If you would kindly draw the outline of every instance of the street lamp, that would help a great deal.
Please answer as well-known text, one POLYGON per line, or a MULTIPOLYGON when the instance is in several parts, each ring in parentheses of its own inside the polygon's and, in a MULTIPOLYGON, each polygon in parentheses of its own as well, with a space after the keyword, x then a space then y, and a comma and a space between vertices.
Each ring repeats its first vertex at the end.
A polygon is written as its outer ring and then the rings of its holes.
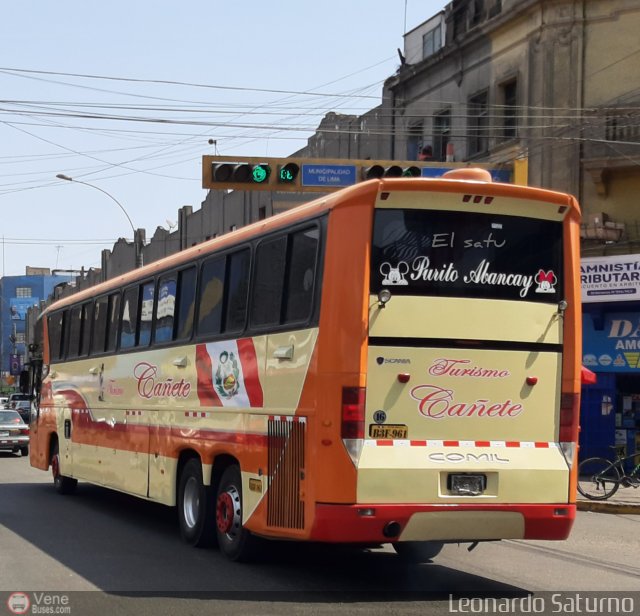
POLYGON ((63 180, 82 184, 98 190, 115 202, 125 215, 132 229, 136 263, 137 268, 142 267, 143 263, 143 256, 139 241, 138 234, 128 213, 124 207, 115 197, 105 190, 96 185, 84 181, 78 180, 64 174, 60 173, 55 176, 56 178, 63 180))

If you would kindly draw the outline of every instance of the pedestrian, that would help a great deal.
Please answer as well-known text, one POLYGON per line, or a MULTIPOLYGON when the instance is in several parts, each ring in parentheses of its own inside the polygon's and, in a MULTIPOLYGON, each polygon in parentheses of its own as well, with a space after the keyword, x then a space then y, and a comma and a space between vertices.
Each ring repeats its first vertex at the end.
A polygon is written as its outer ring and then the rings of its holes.
POLYGON ((432 147, 431 145, 427 145, 423 147, 418 155, 418 161, 429 161, 433 160, 433 152, 432 147))

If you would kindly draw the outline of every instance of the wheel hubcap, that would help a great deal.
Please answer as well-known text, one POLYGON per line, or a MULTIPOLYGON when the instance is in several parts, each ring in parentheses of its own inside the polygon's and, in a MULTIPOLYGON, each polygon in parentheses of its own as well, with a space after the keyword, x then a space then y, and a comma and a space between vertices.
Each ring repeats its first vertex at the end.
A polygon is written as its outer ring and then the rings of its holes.
POLYGON ((198 482, 195 477, 190 477, 187 481, 184 489, 183 506, 184 520, 189 528, 193 528, 197 523, 199 516, 199 510, 200 492, 198 482))
POLYGON ((237 535, 240 529, 241 521, 241 509, 239 492, 234 486, 230 486, 226 492, 219 494, 216 506, 216 521, 219 532, 226 535, 230 539, 234 539, 237 535))

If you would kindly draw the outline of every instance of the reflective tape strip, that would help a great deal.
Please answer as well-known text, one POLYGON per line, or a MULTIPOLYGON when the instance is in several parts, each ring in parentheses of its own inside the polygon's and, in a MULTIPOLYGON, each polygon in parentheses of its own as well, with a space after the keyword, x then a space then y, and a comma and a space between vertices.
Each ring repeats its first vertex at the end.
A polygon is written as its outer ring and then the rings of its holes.
POLYGON ((522 448, 558 448, 557 442, 526 442, 504 441, 464 441, 442 440, 411 440, 399 439, 395 440, 389 439, 368 439, 364 441, 364 446, 371 447, 439 447, 460 447, 464 448, 471 447, 522 448))

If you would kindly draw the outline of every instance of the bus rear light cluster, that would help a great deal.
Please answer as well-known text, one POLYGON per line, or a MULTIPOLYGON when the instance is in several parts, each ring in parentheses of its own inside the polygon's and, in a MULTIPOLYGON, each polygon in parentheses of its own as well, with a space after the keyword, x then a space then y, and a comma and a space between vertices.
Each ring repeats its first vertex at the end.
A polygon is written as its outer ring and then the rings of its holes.
POLYGON ((360 456, 364 442, 365 410, 366 388, 356 387, 343 387, 342 394, 341 435, 343 443, 355 466, 360 456))
POLYGON ((341 435, 343 439, 364 439, 365 402, 365 395, 366 389, 357 387, 344 387, 342 393, 342 412, 341 435))
POLYGON ((560 421, 559 442, 566 442, 575 441, 577 434, 577 421, 579 413, 579 394, 575 393, 562 393, 561 397, 560 414, 560 421))
POLYGON ((476 204, 483 202, 488 205, 492 203, 494 197, 490 196, 486 196, 484 197, 480 195, 473 195, 467 194, 462 197, 463 202, 467 203, 471 201, 476 204))

